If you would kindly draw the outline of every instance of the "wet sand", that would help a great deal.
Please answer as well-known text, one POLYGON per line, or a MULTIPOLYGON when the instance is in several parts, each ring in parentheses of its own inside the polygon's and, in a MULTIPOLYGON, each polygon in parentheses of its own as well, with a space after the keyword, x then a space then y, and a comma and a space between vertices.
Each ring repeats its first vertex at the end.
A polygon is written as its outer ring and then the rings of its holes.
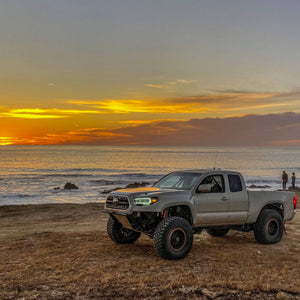
POLYGON ((295 218, 286 225, 286 233, 280 243, 273 245, 261 245, 256 242, 252 232, 246 233, 232 231, 224 238, 214 238, 209 236, 204 232, 195 236, 192 251, 185 259, 177 262, 162 260, 156 253, 153 247, 153 240, 143 235, 134 245, 117 245, 110 241, 106 233, 106 224, 108 216, 102 212, 103 204, 92 203, 79 205, 73 204, 56 204, 17 206, 0 206, 0 299, 107 299, 111 298, 200 299, 300 299, 300 213, 296 214, 295 218))

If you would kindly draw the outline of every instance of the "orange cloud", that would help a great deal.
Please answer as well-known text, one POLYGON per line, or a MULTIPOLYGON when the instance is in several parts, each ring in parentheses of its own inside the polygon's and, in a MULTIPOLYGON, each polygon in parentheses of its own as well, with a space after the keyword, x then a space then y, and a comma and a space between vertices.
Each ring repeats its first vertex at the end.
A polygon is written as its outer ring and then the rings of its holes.
MULTIPOLYGON (((73 106, 81 106, 82 109, 52 108, 13 108, 0 107, 0 117, 12 118, 35 119, 60 119, 75 116, 89 114, 135 114, 139 113, 156 114, 208 114, 211 116, 225 116, 230 112, 236 112, 237 115, 243 115, 251 113, 255 113, 262 114, 266 112, 274 111, 279 112, 285 107, 296 112, 300 111, 299 100, 300 92, 288 93, 252 93, 240 91, 226 91, 222 92, 217 92, 206 95, 159 99, 117 99, 95 100, 64 100, 63 102, 73 106), (284 100, 289 99, 289 101, 284 100)), ((184 80, 177 80, 177 82, 184 82, 184 80)))
POLYGON ((256 111, 259 113, 263 113, 264 109, 285 107, 294 106, 300 111, 298 96, 300 97, 300 94, 282 93, 254 93, 240 91, 240 92, 227 91, 223 93, 212 93, 207 95, 160 99, 146 99, 142 100, 130 99, 117 99, 95 100, 66 100, 65 102, 69 104, 73 104, 96 109, 100 112, 105 113, 164 113, 175 114, 182 113, 186 114, 199 113, 205 114, 210 113, 219 113, 227 111, 240 111, 239 115, 249 113, 249 111, 256 111), (282 101, 288 97, 289 97, 289 101, 282 101))
POLYGON ((102 100, 98 101, 82 100, 68 100, 67 103, 74 104, 91 107, 98 109, 102 112, 111 113, 187 113, 204 112, 208 110, 208 109, 196 103, 191 102, 180 102, 164 100, 130 100, 132 99, 121 100, 115 99, 117 100, 102 100))
MULTIPOLYGON (((62 144, 66 143, 73 144, 79 143, 94 144, 155 144, 186 143, 199 143, 199 139, 210 144, 217 131, 216 126, 221 121, 215 117, 246 121, 253 122, 253 118, 249 120, 249 114, 264 115, 268 113, 277 113, 287 109, 296 112, 300 112, 299 100, 300 92, 282 93, 251 93, 243 91, 221 91, 199 96, 192 96, 162 99, 121 99, 87 100, 61 100, 58 108, 54 107, 50 108, 38 107, 34 108, 18 107, 20 108, 0 107, 1 128, 2 144, 62 144), (210 139, 201 136, 203 130, 207 132, 208 128, 212 130, 210 139), (192 118, 197 119, 197 123, 186 120, 192 118), (92 129, 73 130, 75 128, 88 128, 92 129), (206 120, 201 125, 199 120, 206 120), (208 120, 207 116, 215 118, 208 120), (71 122, 66 118, 72 118, 71 122), (28 119, 33 119, 29 123, 28 119), (210 124, 209 120, 214 120, 210 124), (14 136, 19 138, 9 138, 14 136)), ((299 127, 296 123, 282 122, 279 127, 276 122, 276 130, 284 136, 299 127)), ((287 140, 298 140, 293 136, 286 136, 287 140)), ((273 128, 269 128, 266 123, 262 124, 273 132, 273 128)), ((237 128, 244 123, 237 122, 237 128)), ((271 117, 270 122, 275 122, 271 117)))
POLYGON ((101 145, 179 145, 206 146, 218 146, 222 140, 222 146, 246 146, 251 145, 260 146, 264 145, 275 146, 300 146, 299 134, 300 126, 300 114, 292 113, 287 113, 283 114, 255 115, 247 115, 240 117, 193 119, 184 121, 172 120, 168 120, 139 124, 130 124, 127 126, 109 130, 101 128, 88 128, 69 131, 65 133, 49 133, 42 136, 33 136, 26 139, 11 138, 4 136, 0 141, 3 145, 14 144, 67 144, 74 145, 78 144, 101 145))
POLYGON ((91 128, 87 129, 81 129, 73 131, 70 131, 64 134, 60 134, 50 133, 44 136, 40 137, 33 137, 32 142, 34 144, 44 145, 53 144, 84 144, 86 143, 91 144, 96 143, 105 144, 114 143, 118 140, 125 138, 127 139, 130 138, 130 135, 125 133, 121 133, 110 131, 105 130, 100 128, 91 128))
POLYGON ((0 112, 0 117, 20 118, 29 119, 51 119, 66 118, 72 115, 87 114, 95 114, 102 113, 95 110, 82 110, 60 109, 54 108, 50 109, 30 108, 7 109, 6 109, 2 107, 2 112, 0 112))
POLYGON ((132 120, 120 121, 117 123, 121 124, 125 124, 136 125, 156 123, 166 121, 175 121, 179 122, 182 121, 186 121, 189 119, 159 119, 155 120, 132 120))

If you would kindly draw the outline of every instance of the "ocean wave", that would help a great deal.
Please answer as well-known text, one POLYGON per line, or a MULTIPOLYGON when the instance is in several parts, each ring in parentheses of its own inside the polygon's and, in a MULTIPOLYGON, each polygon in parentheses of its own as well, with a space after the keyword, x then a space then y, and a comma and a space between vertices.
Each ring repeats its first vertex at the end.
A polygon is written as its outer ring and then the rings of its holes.
POLYGON ((98 179, 100 180, 91 180, 88 182, 92 183, 95 183, 99 185, 106 185, 104 186, 111 185, 116 185, 125 184, 129 182, 125 180, 118 180, 114 181, 102 179, 98 179))
POLYGON ((272 183, 277 184, 281 182, 281 179, 277 179, 279 180, 275 179, 271 178, 272 179, 263 179, 259 178, 255 179, 249 179, 245 178, 245 182, 248 183, 259 183, 263 184, 262 183, 266 184, 270 183, 268 184, 272 183))
POLYGON ((140 173, 123 173, 119 174, 114 174, 108 175, 105 177, 116 178, 125 178, 123 177, 130 178, 151 178, 155 179, 163 177, 165 175, 158 174, 140 173))
POLYGON ((43 182, 46 180, 52 181, 53 180, 61 180, 62 182, 68 180, 88 180, 88 182, 103 185, 107 185, 124 184, 139 180, 150 181, 156 181, 164 176, 160 174, 134 173, 109 174, 74 174, 70 173, 66 174, 56 173, 50 174, 12 174, 4 177, 7 182, 17 181, 20 182, 27 182, 34 181, 35 183, 39 182, 43 182))
POLYGON ((27 194, 21 194, 15 193, 13 194, 4 194, 0 195, 0 199, 7 199, 22 198, 22 199, 25 198, 33 198, 37 197, 37 195, 27 194))
POLYGON ((108 171, 123 172, 128 170, 120 169, 116 169, 98 168, 20 168, 20 172, 21 171, 28 173, 29 173, 33 172, 42 173, 63 172, 80 172, 84 171, 95 172, 104 172, 108 171))
POLYGON ((53 173, 55 174, 47 174, 37 175, 34 177, 39 178, 45 178, 62 177, 62 178, 69 177, 92 177, 96 175, 91 174, 77 174, 79 173, 75 174, 71 173, 65 174, 57 173, 53 173))
POLYGON ((131 172, 129 170, 125 169, 119 169, 91 168, 74 168, 56 169, 58 168, 52 169, 46 169, 26 168, 21 168, 17 173, 15 169, 11 172, 4 175, 23 176, 66 176, 73 175, 84 176, 93 175, 98 174, 96 175, 113 174, 119 174, 127 172, 131 172))
POLYGON ((151 185, 172 170, 209 167, 215 159, 216 153, 219 152, 217 164, 225 169, 240 171, 245 177, 246 185, 271 186, 270 190, 281 188, 281 176, 282 170, 288 171, 289 179, 292 172, 296 172, 296 178, 300 177, 300 163, 299 148, 271 148, 229 147, 179 147, 125 147, 56 146, 26 147, 21 146, 13 148, 6 148, 1 151, 0 172, 0 205, 16 203, 21 204, 69 201, 76 203, 82 203, 102 200, 106 198, 100 194, 102 190, 125 186, 135 182, 147 182, 151 185), (76 184, 80 189, 73 192, 63 192, 63 186, 68 182, 76 184), (60 190, 53 189, 60 186, 60 190))
POLYGON ((76 178, 84 178, 93 177, 96 175, 90 174, 19 174, 17 175, 10 175, 6 176, 6 180, 35 180, 37 181, 46 179, 51 178, 71 178, 69 177, 76 178))
POLYGON ((89 183, 94 184, 101 186, 115 186, 113 187, 120 186, 124 186, 135 182, 144 181, 148 182, 152 184, 156 181, 162 177, 162 175, 151 174, 141 173, 122 173, 124 174, 112 175, 108 175, 103 177, 105 178, 89 180, 89 183))

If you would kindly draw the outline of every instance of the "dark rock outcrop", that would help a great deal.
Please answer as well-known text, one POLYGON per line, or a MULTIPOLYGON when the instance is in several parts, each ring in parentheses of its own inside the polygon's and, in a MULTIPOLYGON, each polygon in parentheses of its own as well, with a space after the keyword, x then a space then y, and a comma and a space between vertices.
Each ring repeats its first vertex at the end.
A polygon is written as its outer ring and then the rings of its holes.
POLYGON ((135 183, 131 183, 125 186, 125 188, 133 188, 144 187, 150 184, 148 182, 144 182, 138 183, 140 182, 133 182, 135 183))
POLYGON ((119 187, 109 190, 105 190, 100 193, 102 194, 107 194, 113 191, 120 189, 126 189, 133 188, 144 187, 150 184, 151 183, 145 182, 133 182, 135 183, 131 183, 122 188, 123 187, 119 187))
POLYGON ((100 193, 102 194, 108 194, 113 191, 118 190, 123 188, 120 187, 118 187, 113 189, 107 190, 105 190, 100 193))
POLYGON ((255 185, 253 184, 248 187, 249 188, 271 188, 271 186, 265 185, 263 186, 259 185, 255 185))
POLYGON ((69 182, 65 184, 64 189, 70 190, 71 189, 78 189, 78 188, 75 184, 71 183, 70 184, 69 182))
POLYGON ((288 189, 290 191, 300 191, 300 187, 296 186, 295 187, 294 189, 292 186, 289 186, 288 189))

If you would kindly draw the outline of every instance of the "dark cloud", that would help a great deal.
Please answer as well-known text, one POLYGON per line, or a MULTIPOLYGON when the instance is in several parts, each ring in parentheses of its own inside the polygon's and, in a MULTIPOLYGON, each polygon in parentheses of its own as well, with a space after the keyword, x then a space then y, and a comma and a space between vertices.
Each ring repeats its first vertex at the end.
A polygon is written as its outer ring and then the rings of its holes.
MULTIPOLYGON (((262 115, 248 115, 236 117, 195 119, 185 120, 176 120, 154 121, 152 123, 138 124, 111 130, 99 128, 81 129, 63 134, 49 134, 43 137, 34 137, 32 143, 37 144, 72 144, 107 145, 163 145, 186 146, 300 146, 300 113, 290 113, 262 115)), ((20 145, 25 142, 19 141, 20 145)))
POLYGON ((144 124, 137 126, 132 126, 115 130, 115 132, 131 136, 127 140, 128 143, 133 144, 158 145, 182 145, 205 146, 219 146, 217 145, 232 146, 236 145, 245 146, 259 146, 280 144, 284 145, 284 141, 299 141, 300 146, 300 114, 292 113, 285 113, 283 114, 257 115, 249 115, 241 117, 219 118, 193 119, 186 121, 169 121, 159 122, 152 124, 144 124))
POLYGON ((273 98, 295 98, 300 99, 300 89, 296 89, 296 90, 289 92, 282 93, 278 93, 274 94, 273 98))
POLYGON ((272 92, 261 93, 245 91, 226 90, 221 92, 221 91, 206 95, 199 95, 182 97, 178 98, 168 99, 164 100, 168 103, 173 104, 186 104, 201 105, 208 108, 218 109, 223 108, 236 108, 240 106, 240 108, 246 107, 266 105, 266 104, 271 106, 279 102, 288 97, 290 98, 298 96, 296 93, 270 93, 272 92))
POLYGON ((251 94, 256 93, 258 92, 248 90, 244 90, 230 89, 209 89, 207 90, 214 93, 225 94, 251 94))

